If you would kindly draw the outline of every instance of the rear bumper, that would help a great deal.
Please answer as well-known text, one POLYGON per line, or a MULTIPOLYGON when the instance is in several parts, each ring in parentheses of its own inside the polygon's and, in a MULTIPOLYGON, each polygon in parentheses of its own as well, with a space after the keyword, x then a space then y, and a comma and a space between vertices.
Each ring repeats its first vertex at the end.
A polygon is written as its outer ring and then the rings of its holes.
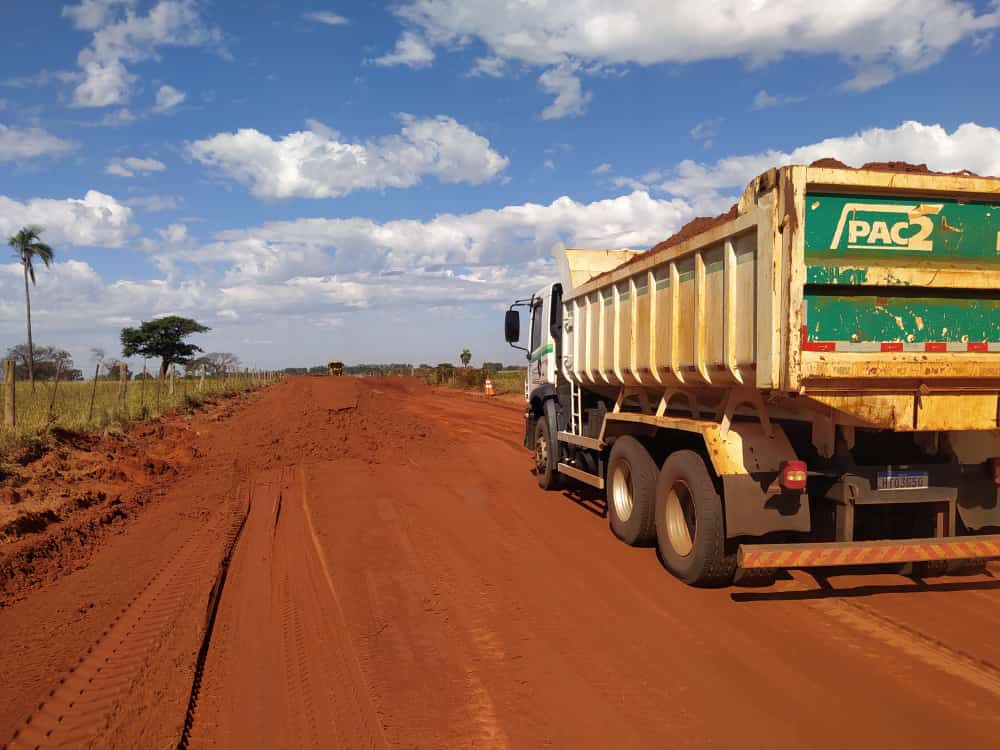
POLYGON ((982 535, 938 538, 852 542, 740 545, 736 561, 740 568, 792 568, 869 565, 944 560, 977 559, 1000 559, 1000 535, 982 535))

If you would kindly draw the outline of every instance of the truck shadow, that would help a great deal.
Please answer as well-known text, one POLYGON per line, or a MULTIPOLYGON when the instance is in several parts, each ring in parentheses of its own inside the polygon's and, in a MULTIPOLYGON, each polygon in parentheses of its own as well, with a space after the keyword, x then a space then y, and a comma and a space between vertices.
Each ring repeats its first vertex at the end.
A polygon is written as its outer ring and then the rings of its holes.
POLYGON ((583 485, 564 489, 563 496, 583 509, 600 518, 607 518, 608 511, 608 507, 606 499, 603 493, 593 488, 583 485))
POLYGON ((882 595, 897 595, 919 593, 941 593, 965 591, 983 591, 1000 590, 1000 580, 995 580, 990 572, 974 575, 976 580, 962 581, 950 576, 948 581, 935 582, 927 579, 914 578, 909 581, 896 584, 883 584, 861 585, 848 588, 836 588, 831 585, 828 574, 821 572, 808 573, 816 581, 816 588, 787 591, 740 591, 729 594, 734 602, 801 601, 829 599, 844 599, 868 597, 882 595), (989 576, 990 580, 983 580, 983 576, 989 576))

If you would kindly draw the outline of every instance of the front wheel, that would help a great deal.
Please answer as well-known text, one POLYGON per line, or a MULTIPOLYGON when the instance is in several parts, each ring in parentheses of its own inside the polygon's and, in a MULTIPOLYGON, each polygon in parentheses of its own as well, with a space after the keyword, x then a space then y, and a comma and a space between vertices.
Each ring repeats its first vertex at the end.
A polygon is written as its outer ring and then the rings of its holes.
POLYGON ((539 486, 545 490, 554 490, 560 488, 562 478, 557 469, 559 450, 558 443, 552 427, 555 423, 555 405, 550 399, 545 405, 543 414, 537 418, 534 436, 534 449, 535 471, 539 486))
POLYGON ((688 584, 699 586, 720 586, 732 583, 736 568, 736 555, 727 551, 722 500, 716 490, 704 461, 697 452, 682 449, 670 455, 661 469, 657 484, 655 521, 658 546, 665 566, 678 578, 688 584))

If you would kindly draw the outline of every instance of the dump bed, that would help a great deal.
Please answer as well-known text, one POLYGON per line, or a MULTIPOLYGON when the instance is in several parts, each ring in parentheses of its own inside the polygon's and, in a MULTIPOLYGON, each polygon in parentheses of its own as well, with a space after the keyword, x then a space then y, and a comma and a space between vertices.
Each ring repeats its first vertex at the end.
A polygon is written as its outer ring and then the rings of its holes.
POLYGON ((738 204, 738 215, 682 242, 637 257, 564 293, 563 374, 578 384, 597 389, 634 388, 686 394, 695 403, 711 404, 733 387, 765 391, 778 414, 812 420, 817 410, 826 410, 838 424, 905 430, 997 429, 1000 362, 1000 180, 974 177, 794 166, 768 171, 752 182, 738 204))

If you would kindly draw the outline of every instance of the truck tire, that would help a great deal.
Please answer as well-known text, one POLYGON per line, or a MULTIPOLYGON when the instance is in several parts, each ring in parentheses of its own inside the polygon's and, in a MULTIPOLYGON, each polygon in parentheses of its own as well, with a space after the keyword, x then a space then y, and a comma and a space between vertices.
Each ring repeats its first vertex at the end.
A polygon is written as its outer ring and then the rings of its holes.
POLYGON ((632 436, 622 436, 615 441, 610 454, 607 476, 608 480, 606 494, 610 528, 616 537, 631 546, 648 546, 655 538, 655 504, 658 469, 656 463, 642 444, 632 436))
POLYGON ((555 490, 560 488, 562 484, 562 475, 558 473, 557 468, 559 457, 559 448, 554 428, 555 422, 555 404, 550 398, 544 403, 543 414, 536 420, 534 440, 535 471, 539 486, 545 490, 555 490))
POLYGON ((723 586, 732 583, 736 567, 735 552, 727 552, 722 502, 701 456, 694 451, 680 450, 670 455, 660 471, 656 489, 655 523, 658 545, 663 563, 676 577, 688 584, 698 586, 723 586))

